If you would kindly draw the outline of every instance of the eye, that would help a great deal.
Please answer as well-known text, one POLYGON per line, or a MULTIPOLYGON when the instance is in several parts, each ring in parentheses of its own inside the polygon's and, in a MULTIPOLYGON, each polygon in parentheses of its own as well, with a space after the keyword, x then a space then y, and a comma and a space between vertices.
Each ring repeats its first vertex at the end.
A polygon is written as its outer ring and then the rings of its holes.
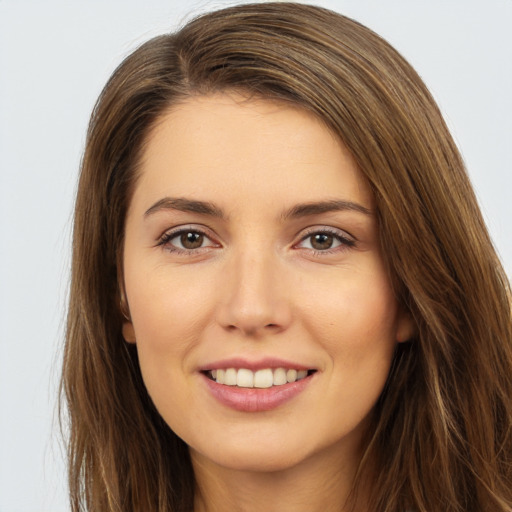
POLYGON ((327 252, 345 249, 346 248, 355 246, 355 241, 340 231, 332 229, 324 229, 316 229, 306 234, 296 246, 299 248, 312 250, 316 252, 327 252))
POLYGON ((202 247, 205 241, 206 237, 201 233, 191 231, 187 231, 175 237, 170 241, 175 240, 173 244, 178 246, 183 249, 190 249, 188 250, 196 249, 202 247))
POLYGON ((218 244, 214 242, 203 232, 201 230, 189 228, 182 228, 164 233, 159 241, 158 245, 164 246, 169 250, 173 252, 191 252, 210 247, 218 247, 218 244))
POLYGON ((318 233, 313 235, 309 235, 302 243, 301 246, 311 248, 317 250, 327 250, 341 245, 341 243, 334 235, 326 233, 318 233))

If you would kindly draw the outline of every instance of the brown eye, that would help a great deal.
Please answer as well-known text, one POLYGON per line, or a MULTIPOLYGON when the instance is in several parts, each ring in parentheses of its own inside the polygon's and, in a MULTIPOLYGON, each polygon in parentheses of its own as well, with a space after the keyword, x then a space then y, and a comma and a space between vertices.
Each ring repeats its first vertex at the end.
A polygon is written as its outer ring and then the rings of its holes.
POLYGON ((324 228, 317 231, 311 231, 305 235, 296 247, 302 249, 308 249, 320 253, 325 252, 327 255, 334 251, 341 251, 355 246, 355 241, 347 236, 344 231, 338 230, 334 231, 334 228, 324 228))
POLYGON ((185 228, 165 233, 161 238, 158 245, 164 247, 171 252, 194 253, 195 250, 219 247, 220 246, 204 233, 199 230, 185 228))
POLYGON ((324 233, 318 233, 310 237, 311 243, 311 247, 316 250, 326 250, 332 248, 335 240, 333 235, 328 234, 324 233))
POLYGON ((195 232, 185 232, 180 235, 180 240, 181 246, 185 249, 190 249, 188 250, 196 249, 202 247, 205 237, 201 233, 195 232))

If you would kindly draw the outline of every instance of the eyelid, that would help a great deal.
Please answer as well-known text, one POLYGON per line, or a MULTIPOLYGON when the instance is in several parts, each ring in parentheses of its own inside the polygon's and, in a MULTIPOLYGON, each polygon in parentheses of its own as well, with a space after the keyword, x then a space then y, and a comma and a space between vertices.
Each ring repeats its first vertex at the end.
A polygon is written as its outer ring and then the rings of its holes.
POLYGON ((166 230, 158 237, 156 245, 157 247, 161 246, 172 252, 181 252, 190 254, 196 252, 214 247, 220 247, 221 245, 216 239, 209 229, 203 226, 195 224, 187 224, 173 227, 166 230), (186 232, 195 232, 201 234, 211 242, 211 245, 194 249, 183 249, 179 247, 173 246, 168 242, 186 232))
POLYGON ((305 229, 298 234, 299 240, 292 246, 297 249, 302 249, 312 251, 316 254, 324 255, 349 249, 357 244, 357 239, 351 234, 344 230, 330 226, 320 225, 315 225, 305 229), (323 250, 319 250, 299 247, 300 244, 310 237, 316 234, 327 234, 335 237, 340 241, 340 245, 333 248, 323 250))
POLYGON ((321 233, 327 233, 339 236, 348 240, 356 242, 357 238, 347 231, 343 229, 328 225, 319 224, 311 226, 305 228, 300 231, 297 236, 302 239, 312 234, 321 233))

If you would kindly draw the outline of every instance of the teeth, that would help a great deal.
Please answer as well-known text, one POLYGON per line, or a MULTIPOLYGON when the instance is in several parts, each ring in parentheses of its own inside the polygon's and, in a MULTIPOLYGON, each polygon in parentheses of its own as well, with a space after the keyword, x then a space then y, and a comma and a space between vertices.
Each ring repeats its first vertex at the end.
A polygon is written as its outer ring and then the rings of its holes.
POLYGON ((274 369, 273 380, 273 384, 276 385, 282 385, 287 383, 286 372, 287 371, 283 368, 279 368, 275 370, 274 369))
POLYGON ((292 383, 290 382, 295 382, 297 379, 297 370, 291 369, 289 370, 288 370, 286 374, 287 382, 292 383))
POLYGON ((254 376, 253 372, 247 369, 239 369, 237 373, 237 386, 242 387, 250 388, 254 387, 254 376))
POLYGON ((273 373, 271 369, 263 369, 255 372, 254 377, 254 387, 259 388, 270 388, 273 384, 273 373))
POLYGON ((232 386, 236 386, 244 388, 259 388, 263 389, 295 382, 304 378, 308 375, 308 370, 300 370, 280 368, 274 369, 262 369, 255 372, 244 368, 236 369, 232 367, 227 369, 220 369, 212 370, 208 373, 217 383, 232 386))
POLYGON ((225 370, 224 380, 224 384, 226 385, 233 386, 237 385, 237 371, 233 368, 229 368, 225 370))

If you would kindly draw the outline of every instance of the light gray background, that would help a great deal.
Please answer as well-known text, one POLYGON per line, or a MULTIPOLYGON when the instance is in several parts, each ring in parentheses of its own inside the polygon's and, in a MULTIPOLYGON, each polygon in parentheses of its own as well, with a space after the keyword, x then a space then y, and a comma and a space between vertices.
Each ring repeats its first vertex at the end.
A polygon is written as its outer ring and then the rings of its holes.
MULTIPOLYGON (((77 174, 89 113, 106 79, 125 55, 151 36, 173 29, 186 15, 236 3, 224 1, 187 2, 183 0, 65 1, 0 0, 0 512, 59 512, 68 511, 62 451, 58 441, 58 426, 54 418, 68 279, 71 213, 77 174)), ((389 40, 416 67, 439 102, 466 161, 492 235, 508 272, 512 276, 512 171, 512 0, 378 0, 326 0, 316 2, 360 20, 389 40)))

